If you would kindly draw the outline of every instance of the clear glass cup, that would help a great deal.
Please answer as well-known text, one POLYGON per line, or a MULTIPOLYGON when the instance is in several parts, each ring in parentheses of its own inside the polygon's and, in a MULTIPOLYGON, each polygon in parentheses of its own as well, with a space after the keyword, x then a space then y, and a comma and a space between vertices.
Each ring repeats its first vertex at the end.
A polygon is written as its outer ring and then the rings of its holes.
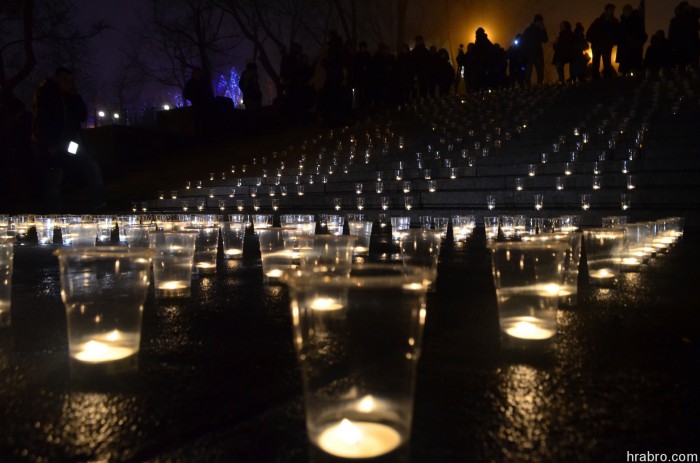
POLYGON ((438 263, 441 243, 443 238, 440 232, 435 230, 409 230, 400 239, 401 258, 404 264, 420 267, 425 271, 424 278, 424 284, 433 289, 437 279, 438 269, 438 263))
POLYGON ((453 237, 455 242, 459 242, 466 241, 471 235, 475 227, 476 221, 475 217, 470 215, 464 216, 458 215, 452 216, 453 237))
POLYGON ((525 179, 519 177, 515 179, 515 187, 516 191, 520 191, 524 190, 525 186, 525 179))
POLYGON ((112 237, 112 233, 115 227, 112 217, 97 217, 97 242, 104 244, 111 243, 112 237))
POLYGON ((542 210, 543 206, 543 195, 541 194, 535 194, 534 197, 534 206, 535 210, 542 210))
POLYGON ((54 217, 50 217, 36 217, 35 222, 38 244, 43 245, 54 244, 54 233, 56 226, 56 220, 54 217))
POLYGON ((57 226, 60 227, 62 244, 66 246, 73 246, 73 236, 71 230, 72 225, 81 223, 81 218, 78 216, 62 216, 57 219, 57 226))
POLYGON ((125 216, 117 216, 117 225, 119 233, 119 239, 120 243, 126 243, 127 241, 126 234, 125 230, 127 226, 139 224, 140 222, 140 217, 137 215, 129 215, 125 216))
POLYGON ((98 225, 95 223, 80 222, 78 223, 72 223, 69 225, 70 235, 72 239, 72 247, 92 247, 96 246, 97 235, 98 231, 98 225))
POLYGON ((487 209, 490 210, 494 210, 496 206, 496 197, 492 195, 487 195, 486 199, 487 209))
POLYGON ((388 265, 356 266, 349 277, 330 277, 310 272, 292 272, 289 280, 295 344, 303 378, 307 430, 309 438, 320 458, 329 457, 359 459, 396 456, 407 450, 411 430, 416 364, 421 352, 422 334, 426 313, 424 275, 420 268, 388 265), (328 377, 335 378, 332 389, 328 387, 328 377))
MULTIPOLYGON (((155 231, 155 226, 152 224, 137 224, 125 225, 123 226, 125 237, 125 242, 129 248, 149 248, 149 237, 150 233, 155 231)), ((122 227, 120 227, 120 235, 121 231, 122 227)))
POLYGON ((600 228, 596 229, 589 229, 584 231, 584 236, 586 248, 589 279, 590 284, 600 286, 612 286, 616 282, 621 270, 621 260, 624 253, 625 235, 625 230, 622 228, 600 228))
POLYGON ((302 235, 314 235, 316 228, 316 220, 314 215, 286 214, 280 216, 280 223, 282 228, 288 231, 293 229, 295 234, 302 235))
POLYGON ((149 235, 150 247, 155 251, 153 268, 155 293, 157 298, 189 297, 191 293, 191 284, 197 232, 178 231, 176 232, 154 232, 149 235))
POLYGON ((580 202, 582 210, 586 211, 590 209, 591 207, 591 195, 589 194, 581 194, 580 197, 580 202))
POLYGON ((484 216, 485 235, 487 240, 495 240, 498 238, 498 234, 500 226, 500 217, 496 216, 484 216))
POLYGON ((322 228, 326 230, 329 234, 334 235, 343 235, 343 229, 344 219, 341 215, 336 215, 320 214, 319 217, 319 221, 322 228))
POLYGON ((398 243, 402 237, 410 228, 411 218, 409 217, 391 217, 390 222, 391 222, 392 238, 394 242, 398 243))
POLYGON ((329 235, 303 236, 299 242, 300 251, 299 256, 299 267, 302 271, 318 273, 322 273, 329 276, 349 276, 352 265, 353 249, 356 238, 351 236, 329 235))
MULTIPOLYGON (((263 229, 272 227, 273 223, 273 216, 268 214, 255 214, 251 216, 251 221, 253 225, 254 230, 263 229)), ((280 217, 285 217, 284 215, 280 217)))
POLYGON ((294 248, 299 246, 298 240, 297 229, 291 228, 286 230, 282 228, 275 227, 260 229, 255 232, 259 239, 261 255, 262 269, 265 282, 270 283, 282 283, 285 273, 294 269, 298 266, 299 255, 299 251, 295 252, 294 248))
POLYGON ((514 242, 492 243, 490 247, 492 252, 492 267, 497 296, 502 347, 509 349, 532 351, 549 351, 557 331, 556 316, 561 288, 563 281, 563 264, 567 247, 565 243, 534 241, 530 242, 514 242))
POLYGON ((142 314, 149 284, 149 275, 153 252, 147 249, 132 250, 121 247, 100 247, 75 249, 65 248, 55 252, 58 257, 61 277, 61 296, 66 308, 71 372, 76 378, 86 374, 109 374, 135 371, 138 367, 138 355, 140 343, 142 314))
POLYGON ((216 261, 217 263, 217 255, 219 231, 218 224, 214 226, 197 226, 187 227, 185 231, 191 231, 196 232, 197 236, 195 243, 194 264, 194 272, 197 274, 214 274, 217 270, 216 261))
POLYGON ((567 307, 573 307, 577 306, 578 279, 581 253, 581 232, 557 232, 555 233, 523 237, 523 242, 558 243, 565 243, 567 247, 562 269, 563 275, 559 293, 560 301, 560 305, 567 307))
POLYGON ((636 223, 634 224, 626 224, 622 225, 625 230, 625 246, 624 253, 621 259, 621 268, 623 271, 630 272, 638 271, 642 264, 648 262, 654 249, 651 245, 651 229, 648 223, 636 223))
POLYGON ((0 236, 0 327, 10 326, 11 322, 11 295, 12 285, 13 263, 14 237, 10 236, 0 236))
POLYGON ((353 252, 356 257, 366 257, 369 253, 370 243, 373 223, 370 221, 358 221, 352 220, 348 217, 349 234, 355 238, 355 242, 353 252))
POLYGON ((222 224, 221 230, 224 255, 226 259, 234 259, 241 258, 243 254, 243 249, 246 224, 245 216, 238 214, 229 215, 229 221, 222 224))
POLYGON ((29 231, 35 224, 35 217, 31 215, 19 215, 17 216, 10 216, 8 223, 8 233, 13 236, 20 240, 25 239, 29 231))

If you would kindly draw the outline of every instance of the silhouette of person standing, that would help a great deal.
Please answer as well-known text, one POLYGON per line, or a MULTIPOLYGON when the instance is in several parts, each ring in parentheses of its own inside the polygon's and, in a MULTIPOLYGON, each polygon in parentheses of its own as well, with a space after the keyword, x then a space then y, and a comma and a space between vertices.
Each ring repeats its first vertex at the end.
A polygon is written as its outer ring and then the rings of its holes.
POLYGON ((525 70, 527 63, 522 49, 521 42, 522 38, 521 34, 517 34, 511 46, 506 52, 506 56, 508 60, 509 82, 509 86, 517 86, 522 87, 524 86, 525 70))
POLYGON ((700 53, 699 23, 700 13, 700 9, 689 5, 688 1, 683 1, 676 6, 675 11, 675 15, 670 22, 669 31, 669 39, 671 47, 673 51, 674 61, 677 66, 687 66, 698 67, 698 57, 700 53))
POLYGON ((190 78, 186 83, 183 90, 183 98, 189 101, 192 107, 194 128, 194 133, 199 136, 204 135, 208 126, 207 122, 213 98, 213 94, 210 82, 207 82, 200 67, 194 67, 190 78))
POLYGON ((241 91, 243 96, 243 100, 246 110, 257 109, 261 108, 262 94, 259 82, 259 77, 257 71, 257 66, 253 61, 247 64, 246 69, 242 74, 239 81, 239 88, 241 91))
POLYGON ((641 70, 643 63, 643 47, 648 37, 645 31, 644 19, 643 15, 644 1, 640 5, 640 9, 635 10, 631 5, 627 4, 623 7, 623 13, 620 19, 619 32, 619 40, 616 58, 616 62, 619 63, 619 72, 622 74, 641 70))
POLYGON ((80 136, 81 123, 87 120, 87 108, 76 87, 72 71, 62 66, 55 70, 54 76, 43 81, 39 85, 33 97, 32 146, 43 176, 43 193, 45 207, 53 212, 59 207, 60 191, 66 175, 78 176, 87 182, 92 194, 92 202, 94 209, 105 207, 102 175, 98 164, 90 158, 80 136))
POLYGON ((427 96, 430 84, 430 52, 426 47, 422 36, 416 36, 414 40, 415 44, 411 54, 412 69, 414 70, 416 78, 418 82, 419 95, 423 97, 427 96))
POLYGON ((563 83, 566 81, 565 76, 565 65, 569 63, 569 75, 570 79, 573 79, 572 63, 576 58, 576 40, 571 24, 567 21, 563 21, 560 26, 560 31, 558 36, 553 45, 554 53, 552 64, 556 65, 557 73, 559 78, 559 82, 563 83))
POLYGON ((525 81, 525 87, 530 89, 533 67, 537 75, 537 86, 542 85, 544 78, 544 55, 542 45, 548 42, 548 35, 544 24, 542 15, 536 14, 532 23, 522 34, 522 42, 523 52, 526 60, 525 81))
POLYGON ((614 17, 615 5, 611 4, 607 4, 602 15, 593 21, 586 34, 586 38, 591 45, 592 51, 592 78, 600 78, 600 64, 602 59, 603 65, 603 75, 606 77, 612 77, 616 75, 611 59, 612 50, 617 40, 619 25, 619 21, 614 17))
POLYGON ((669 70, 673 64, 673 58, 671 46, 663 30, 658 30, 651 38, 650 45, 647 49, 644 62, 644 67, 652 72, 657 73, 661 70, 669 70))
POLYGON ((575 48, 574 53, 574 58, 570 65, 570 70, 571 78, 576 80, 585 78, 587 74, 587 65, 590 60, 589 54, 585 53, 590 47, 585 37, 584 29, 582 23, 576 23, 573 33, 574 37, 574 42, 575 48))
POLYGON ((491 73, 493 65, 493 45, 484 29, 480 27, 476 30, 473 51, 474 60, 473 61, 474 71, 473 69, 474 88, 479 90, 488 88, 491 84, 491 73))

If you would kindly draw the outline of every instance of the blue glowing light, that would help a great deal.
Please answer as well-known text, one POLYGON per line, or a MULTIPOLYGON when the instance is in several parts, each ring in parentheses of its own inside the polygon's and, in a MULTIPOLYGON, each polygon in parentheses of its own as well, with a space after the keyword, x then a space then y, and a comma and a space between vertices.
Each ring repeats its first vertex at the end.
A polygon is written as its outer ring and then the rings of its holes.
POLYGON ((242 97, 242 93, 239 88, 240 75, 235 67, 231 67, 228 75, 224 74, 220 74, 216 85, 216 94, 220 96, 224 96, 232 99, 234 106, 239 108, 242 97))

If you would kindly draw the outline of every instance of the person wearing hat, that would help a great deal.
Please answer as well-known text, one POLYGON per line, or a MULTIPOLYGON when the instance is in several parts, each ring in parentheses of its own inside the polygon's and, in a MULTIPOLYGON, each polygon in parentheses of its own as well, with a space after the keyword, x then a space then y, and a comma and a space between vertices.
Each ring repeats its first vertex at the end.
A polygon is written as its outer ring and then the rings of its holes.
POLYGON ((521 42, 522 52, 526 60, 525 79, 525 87, 530 89, 533 67, 536 72, 537 78, 537 86, 542 85, 544 78, 544 59, 543 44, 548 43, 548 35, 544 23, 542 14, 536 14, 531 25, 523 31, 521 42))

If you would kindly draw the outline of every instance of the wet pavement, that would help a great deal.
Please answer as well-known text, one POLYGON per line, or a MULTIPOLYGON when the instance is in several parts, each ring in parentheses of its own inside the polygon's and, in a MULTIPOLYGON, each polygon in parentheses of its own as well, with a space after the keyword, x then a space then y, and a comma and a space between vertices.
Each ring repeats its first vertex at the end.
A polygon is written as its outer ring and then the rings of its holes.
MULTIPOLYGON (((551 355, 535 357, 510 356, 500 351, 496 299, 482 231, 461 248, 449 242, 443 248, 436 293, 429 294, 423 353, 418 368, 411 454, 413 462, 537 462, 562 461, 603 462, 626 461, 627 452, 698 452, 700 429, 700 314, 697 293, 700 234, 691 232, 670 252, 655 259, 638 273, 627 273, 615 289, 595 289, 581 283, 578 308, 558 312, 558 339, 551 355)), ((17 246, 15 254, 12 327, 0 330, 0 461, 161 461, 306 462, 309 452, 304 423, 300 376, 294 352, 288 294, 283 286, 265 286, 256 259, 222 262, 215 276, 194 278, 192 298, 169 302, 155 300, 152 287, 145 306, 139 374, 89 386, 72 382, 69 375, 65 313, 61 300, 58 265, 49 247, 17 246)))

